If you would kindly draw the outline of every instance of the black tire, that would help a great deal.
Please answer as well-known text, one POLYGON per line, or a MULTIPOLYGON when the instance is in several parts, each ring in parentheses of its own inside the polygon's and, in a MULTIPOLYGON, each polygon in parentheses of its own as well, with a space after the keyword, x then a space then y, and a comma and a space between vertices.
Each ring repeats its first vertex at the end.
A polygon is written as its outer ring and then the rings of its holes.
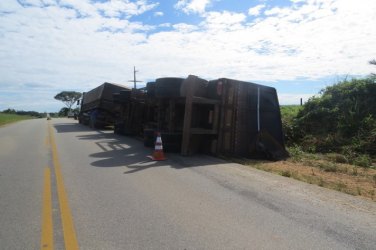
POLYGON ((175 78, 169 77, 167 78, 160 78, 156 79, 155 86, 155 96, 158 98, 169 98, 180 97, 180 90, 182 83, 184 79, 182 78, 175 78))

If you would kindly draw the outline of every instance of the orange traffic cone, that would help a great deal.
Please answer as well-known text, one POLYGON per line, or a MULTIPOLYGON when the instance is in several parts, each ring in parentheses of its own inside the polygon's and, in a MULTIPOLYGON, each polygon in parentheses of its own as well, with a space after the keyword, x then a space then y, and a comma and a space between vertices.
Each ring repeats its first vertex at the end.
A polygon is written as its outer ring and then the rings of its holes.
POLYGON ((160 161, 165 160, 167 159, 164 154, 163 149, 162 141, 160 132, 157 132, 157 136, 155 144, 155 149, 152 155, 153 156, 147 156, 151 159, 155 161, 160 161))

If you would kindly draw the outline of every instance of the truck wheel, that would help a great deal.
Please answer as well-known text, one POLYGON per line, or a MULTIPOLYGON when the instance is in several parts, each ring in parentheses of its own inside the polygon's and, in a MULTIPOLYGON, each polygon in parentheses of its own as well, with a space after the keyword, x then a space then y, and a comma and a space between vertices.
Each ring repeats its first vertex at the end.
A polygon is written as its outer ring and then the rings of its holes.
POLYGON ((160 78, 156 79, 155 86, 155 96, 158 98, 165 98, 180 97, 180 90, 182 83, 184 79, 180 78, 167 77, 165 78, 160 78))

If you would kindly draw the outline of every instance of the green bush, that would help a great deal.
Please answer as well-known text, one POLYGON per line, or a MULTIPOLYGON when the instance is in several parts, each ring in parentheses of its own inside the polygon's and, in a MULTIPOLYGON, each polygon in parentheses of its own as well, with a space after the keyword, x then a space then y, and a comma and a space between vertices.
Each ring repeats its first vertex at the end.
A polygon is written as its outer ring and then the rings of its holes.
POLYGON ((330 153, 326 155, 326 158, 329 160, 333 162, 340 163, 349 163, 349 162, 348 158, 344 155, 337 153, 330 153))
POLYGON ((319 168, 322 170, 326 172, 337 172, 338 170, 338 166, 335 164, 330 162, 327 162, 323 163, 319 163, 319 168))
POLYGON ((372 165, 372 160, 369 155, 361 155, 357 156, 357 157, 353 159, 352 163, 355 165, 368 168, 369 167, 372 165))
MULTIPOLYGON (((292 107, 286 106, 281 108, 283 126, 287 141, 287 145, 299 145, 302 151, 316 153, 338 153, 344 155, 348 161, 357 164, 370 166, 369 162, 370 156, 376 156, 376 103, 374 99, 376 95, 376 84, 371 78, 361 79, 346 80, 324 89, 320 92, 320 96, 311 98, 303 107, 292 107)), ((345 159, 335 159, 341 161, 345 159)))
POLYGON ((289 177, 287 178, 291 177, 291 172, 287 170, 283 171, 282 171, 281 175, 285 177, 289 177))
POLYGON ((296 118, 298 113, 303 107, 304 106, 292 105, 287 105, 285 106, 281 106, 281 111, 282 125, 287 145, 292 145, 294 141, 294 140, 297 136, 296 132, 298 131, 296 125, 296 118))
POLYGON ((296 145, 289 147, 288 150, 290 154, 290 156, 293 160, 298 161, 299 161, 303 158, 304 152, 300 146, 296 145))

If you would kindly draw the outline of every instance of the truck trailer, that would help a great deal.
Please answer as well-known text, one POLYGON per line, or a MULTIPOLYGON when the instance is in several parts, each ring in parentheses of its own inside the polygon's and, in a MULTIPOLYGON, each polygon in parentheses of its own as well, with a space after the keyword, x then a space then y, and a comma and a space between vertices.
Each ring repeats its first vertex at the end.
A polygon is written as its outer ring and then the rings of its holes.
POLYGON ((127 87, 117 84, 105 82, 101 85, 83 94, 80 111, 78 118, 79 122, 94 128, 102 128, 108 126, 114 125, 116 113, 113 94, 123 91, 130 90, 127 87))
POLYGON ((157 132, 161 134, 164 150, 168 152, 179 152, 183 155, 190 155, 198 152, 207 154, 254 158, 282 159, 288 156, 284 143, 280 110, 277 93, 274 88, 253 83, 224 78, 207 81, 196 76, 190 75, 186 79, 172 77, 160 78, 148 83, 145 88, 128 90, 115 94, 115 105, 120 114, 115 123, 115 133, 143 137, 145 146, 153 146, 157 132))

